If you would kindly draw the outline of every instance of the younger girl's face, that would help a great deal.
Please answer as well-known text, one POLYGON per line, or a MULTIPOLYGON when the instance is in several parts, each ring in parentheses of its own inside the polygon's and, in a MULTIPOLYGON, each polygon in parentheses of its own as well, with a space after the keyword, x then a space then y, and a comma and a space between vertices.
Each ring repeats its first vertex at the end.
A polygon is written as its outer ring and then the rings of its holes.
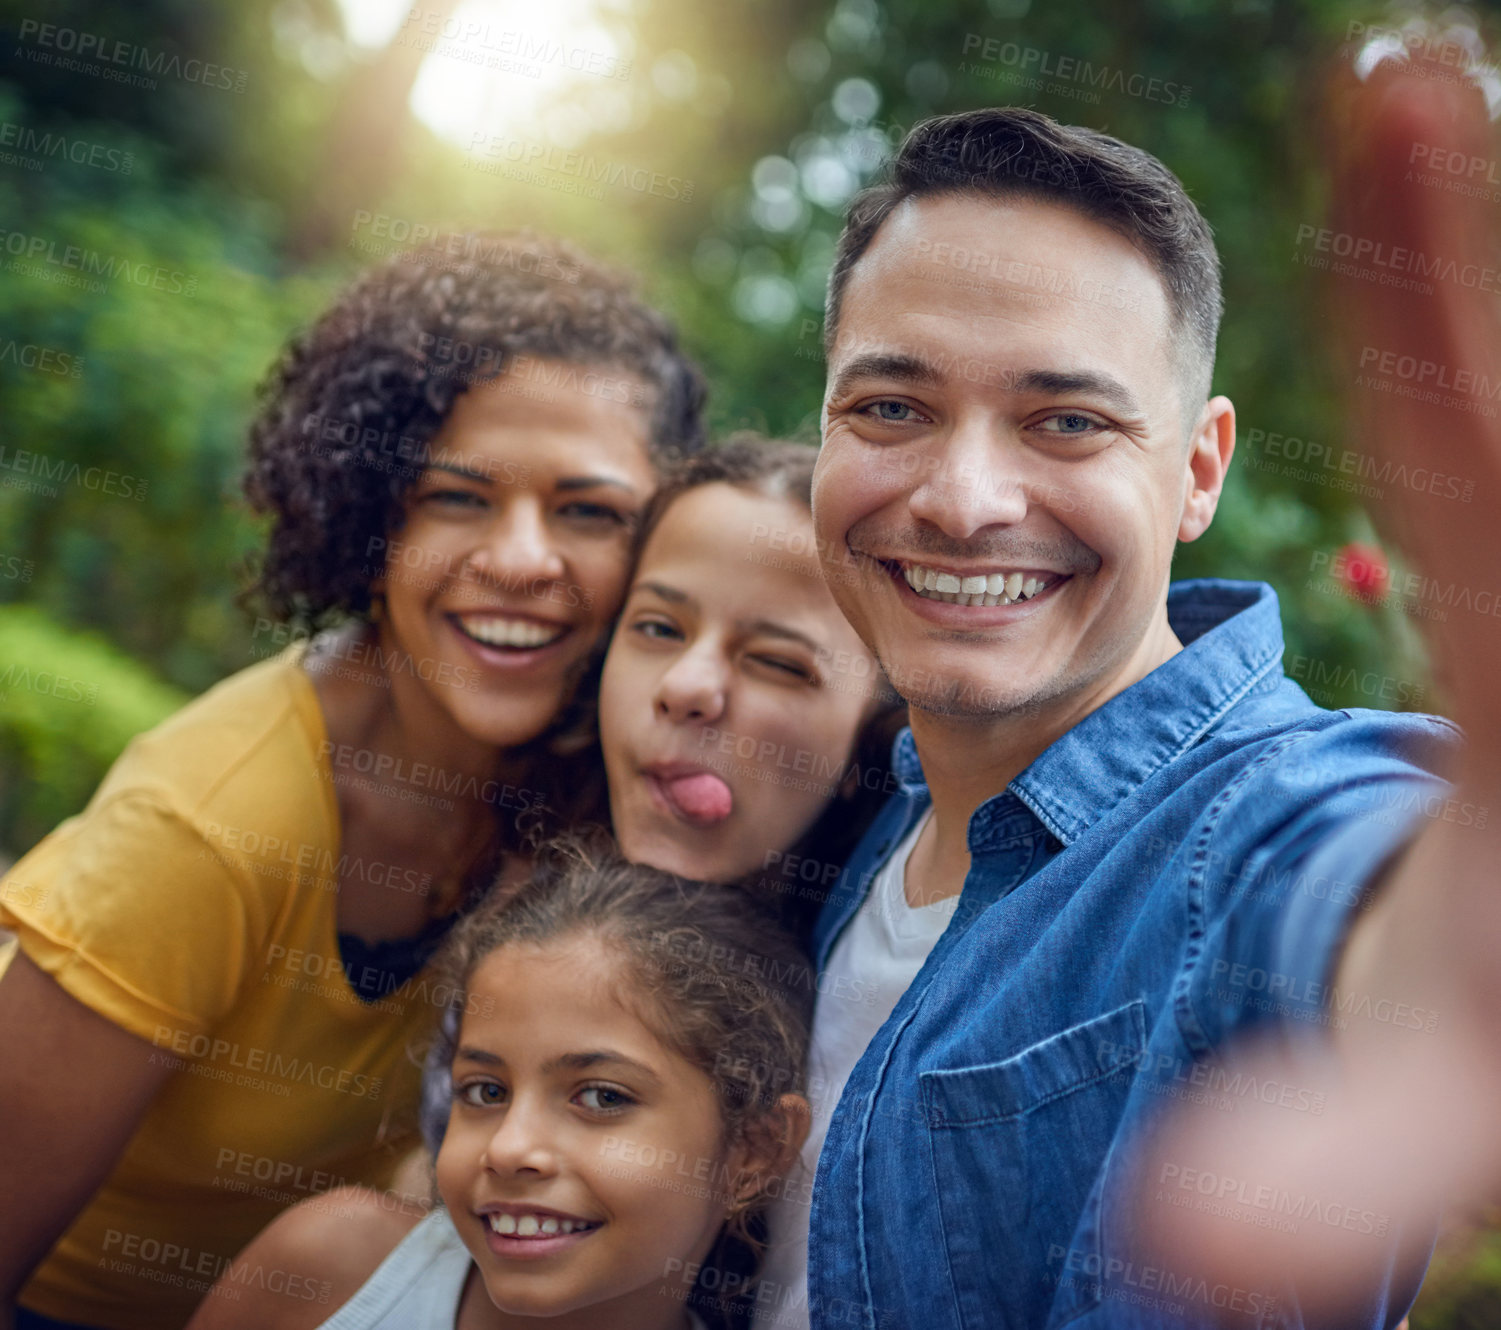
POLYGON ((711 1078, 662 1042, 632 1009, 620 961, 593 937, 538 945, 513 944, 485 958, 473 974, 452 1070, 454 1094, 449 1122, 435 1166, 440 1193, 497 1309, 513 1315, 559 1316, 588 1307, 588 1324, 677 1324, 681 1319, 684 1265, 705 1258, 727 1214, 743 1154, 724 1145, 720 1105, 711 1078))
POLYGON ((839 611, 825 583, 814 546, 811 514, 796 500, 768 496, 716 482, 690 490, 671 503, 647 542, 605 661, 600 696, 600 728, 615 834, 627 858, 690 877, 727 882, 768 865, 768 854, 794 846, 846 780, 861 778, 850 766, 853 746, 880 677, 877 665, 839 611))

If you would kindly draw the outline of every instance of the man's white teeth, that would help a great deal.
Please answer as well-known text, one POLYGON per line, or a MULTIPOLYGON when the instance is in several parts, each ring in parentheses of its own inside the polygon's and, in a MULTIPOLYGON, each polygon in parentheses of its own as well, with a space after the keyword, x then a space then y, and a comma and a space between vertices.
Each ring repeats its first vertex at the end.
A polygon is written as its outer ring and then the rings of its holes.
POLYGON ((460 616, 458 621, 464 632, 472 638, 489 645, 516 648, 535 648, 547 645, 561 637, 566 629, 556 625, 544 625, 532 620, 488 616, 460 616))
POLYGON ((587 1222, 530 1214, 516 1216, 506 1213, 492 1213, 488 1217, 492 1230, 499 1234, 526 1237, 558 1235, 581 1231, 591 1227, 587 1222))
POLYGON ((993 606, 1010 604, 1033 597, 1049 584, 1036 577, 1025 577, 1021 572, 995 573, 962 577, 917 565, 903 567, 903 576, 915 592, 928 598, 957 604, 993 606))

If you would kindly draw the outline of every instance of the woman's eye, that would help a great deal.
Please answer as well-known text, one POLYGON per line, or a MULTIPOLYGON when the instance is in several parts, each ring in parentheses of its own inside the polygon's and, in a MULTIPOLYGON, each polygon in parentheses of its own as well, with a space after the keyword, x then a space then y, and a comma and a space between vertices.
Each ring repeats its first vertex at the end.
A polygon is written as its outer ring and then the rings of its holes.
POLYGON ((919 413, 910 404, 892 399, 883 399, 865 405, 859 408, 857 413, 867 415, 876 420, 889 423, 907 423, 920 417, 919 413))
POLYGON ((599 1113, 617 1113, 636 1102, 633 1098, 624 1092, 613 1087, 600 1085, 585 1087, 576 1095, 582 1106, 599 1113))
POLYGON ((582 502, 573 502, 563 506, 558 510, 564 515, 578 518, 591 523, 598 522, 626 526, 630 525, 630 518, 611 505, 582 502))
POLYGON ((1065 435, 1086 433, 1108 427, 1103 422, 1091 416, 1076 412, 1060 412, 1045 418, 1038 424, 1045 426, 1052 422, 1057 426, 1043 431, 1065 435))
POLYGON ((486 501, 479 495, 473 492, 453 489, 431 490, 421 496, 421 502, 444 507, 484 507, 486 501))
POLYGON ((492 1107, 503 1103, 505 1099, 505 1088, 497 1082, 489 1081, 478 1081, 455 1087, 455 1097, 467 1104, 478 1107, 492 1107))

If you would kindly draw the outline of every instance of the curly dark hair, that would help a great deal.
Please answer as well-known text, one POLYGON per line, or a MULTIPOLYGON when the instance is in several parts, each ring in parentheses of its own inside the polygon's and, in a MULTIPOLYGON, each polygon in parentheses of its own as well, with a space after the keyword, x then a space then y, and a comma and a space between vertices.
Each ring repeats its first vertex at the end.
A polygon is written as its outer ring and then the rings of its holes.
POLYGON ((702 448, 705 380, 679 347, 675 329, 663 315, 640 302, 627 275, 600 264, 567 242, 528 232, 455 235, 441 251, 410 251, 395 255, 358 278, 310 329, 293 339, 261 387, 262 407, 251 428, 244 490, 254 510, 272 516, 272 529, 249 595, 278 619, 313 628, 368 613, 371 605, 369 550, 401 526, 404 496, 425 466, 429 445, 461 392, 530 356, 613 370, 647 385, 648 394, 624 380, 607 380, 613 398, 650 411, 652 460, 661 465, 702 448))

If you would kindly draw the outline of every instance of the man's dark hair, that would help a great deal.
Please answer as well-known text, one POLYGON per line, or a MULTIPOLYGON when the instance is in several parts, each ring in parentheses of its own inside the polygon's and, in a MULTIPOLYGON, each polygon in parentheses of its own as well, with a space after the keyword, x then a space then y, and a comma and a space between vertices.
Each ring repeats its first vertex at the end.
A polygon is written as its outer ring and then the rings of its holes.
POLYGON ((1154 265, 1165 287, 1178 333, 1185 386, 1194 393, 1190 406, 1208 395, 1223 304, 1218 258, 1208 224, 1173 173, 1152 155, 1092 129, 1061 124, 1036 111, 1004 106, 931 118, 912 127, 889 166, 886 178, 861 192, 851 202, 830 277, 825 328, 825 352, 835 347, 843 296, 853 269, 892 210, 907 199, 959 194, 1050 201, 1106 226, 1130 241, 1154 265))

